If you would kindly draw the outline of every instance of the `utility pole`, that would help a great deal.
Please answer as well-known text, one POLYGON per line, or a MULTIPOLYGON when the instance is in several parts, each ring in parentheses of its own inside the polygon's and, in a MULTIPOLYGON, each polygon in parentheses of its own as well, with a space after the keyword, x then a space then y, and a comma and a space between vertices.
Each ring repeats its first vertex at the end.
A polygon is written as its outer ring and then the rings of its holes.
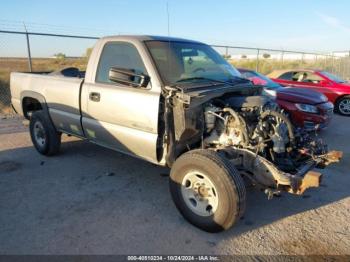
POLYGON ((26 34, 27 49, 28 55, 28 61, 29 71, 32 72, 32 60, 31 56, 30 43, 29 36, 25 23, 23 22, 24 27, 26 34))

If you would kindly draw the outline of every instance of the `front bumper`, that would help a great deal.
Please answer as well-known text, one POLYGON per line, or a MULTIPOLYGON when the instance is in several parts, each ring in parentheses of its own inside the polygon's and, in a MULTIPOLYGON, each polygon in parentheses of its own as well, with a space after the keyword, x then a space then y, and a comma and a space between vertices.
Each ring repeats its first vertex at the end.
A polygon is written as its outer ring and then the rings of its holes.
POLYGON ((304 128, 308 131, 320 130, 326 128, 330 123, 333 116, 334 105, 330 102, 326 102, 318 105, 317 106, 319 113, 317 114, 303 113, 302 116, 303 124, 304 128))
POLYGON ((318 114, 301 111, 296 108, 295 104, 289 103, 284 105, 287 110, 291 115, 291 118, 294 125, 302 128, 307 131, 311 131, 320 130, 326 128, 330 123, 333 117, 333 105, 331 102, 327 102, 316 105, 318 109, 318 114))
POLYGON ((294 186, 291 186, 288 192, 296 194, 303 194, 308 188, 315 187, 319 187, 321 182, 322 176, 322 174, 318 172, 311 170, 310 169, 314 167, 318 167, 320 164, 322 168, 323 167, 333 163, 339 162, 343 155, 343 152, 339 151, 332 151, 324 155, 320 156, 319 156, 315 159, 313 165, 311 165, 309 171, 303 174, 299 174, 299 173, 293 178, 293 182, 294 186))
POLYGON ((342 151, 331 151, 326 154, 317 156, 305 163, 296 174, 292 174, 281 171, 272 163, 266 159, 246 149, 235 149, 231 150, 225 151, 226 154, 236 167, 241 171, 242 175, 246 176, 256 185, 266 189, 277 191, 285 191, 293 194, 302 195, 308 188, 315 187, 319 187, 322 179, 322 174, 311 169, 318 168, 323 168, 333 163, 339 162, 343 155, 342 151))

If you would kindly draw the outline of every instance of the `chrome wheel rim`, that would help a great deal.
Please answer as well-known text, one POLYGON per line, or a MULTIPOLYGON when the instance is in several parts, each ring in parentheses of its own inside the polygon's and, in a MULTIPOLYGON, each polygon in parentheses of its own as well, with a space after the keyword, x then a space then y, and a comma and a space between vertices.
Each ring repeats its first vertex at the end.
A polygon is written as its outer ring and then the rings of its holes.
POLYGON ((343 114, 349 115, 350 113, 350 99, 344 99, 340 101, 339 106, 339 111, 343 114))
POLYGON ((191 171, 185 175, 182 181, 181 190, 182 196, 188 208, 196 214, 204 217, 213 215, 216 211, 218 207, 219 200, 218 193, 213 183, 209 178, 209 177, 202 173, 197 171, 191 171))
POLYGON ((33 127, 35 142, 36 140, 37 145, 41 147, 44 147, 46 143, 46 135, 45 130, 41 122, 38 121, 34 123, 34 129, 33 127))

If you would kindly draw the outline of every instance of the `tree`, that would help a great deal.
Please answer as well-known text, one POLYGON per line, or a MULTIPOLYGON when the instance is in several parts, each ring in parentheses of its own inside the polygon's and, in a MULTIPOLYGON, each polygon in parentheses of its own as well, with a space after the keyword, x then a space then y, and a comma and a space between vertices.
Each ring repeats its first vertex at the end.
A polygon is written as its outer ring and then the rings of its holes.
POLYGON ((66 57, 67 56, 63 53, 58 53, 54 54, 54 57, 58 59, 65 59, 66 57))
POLYGON ((87 48, 85 53, 85 57, 88 58, 89 58, 92 52, 93 48, 87 48))
POLYGON ((240 57, 243 59, 247 59, 247 55, 244 55, 244 54, 240 57))
POLYGON ((271 55, 267 53, 264 53, 263 56, 263 58, 267 59, 271 57, 271 55))

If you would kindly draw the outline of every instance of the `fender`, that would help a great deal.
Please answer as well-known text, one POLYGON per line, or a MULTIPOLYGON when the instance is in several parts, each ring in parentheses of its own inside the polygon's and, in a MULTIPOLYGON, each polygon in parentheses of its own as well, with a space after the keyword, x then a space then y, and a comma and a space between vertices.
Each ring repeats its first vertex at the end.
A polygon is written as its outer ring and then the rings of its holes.
POLYGON ((47 113, 49 112, 48 109, 47 103, 44 96, 41 94, 37 92, 33 91, 23 91, 20 96, 21 106, 23 114, 27 119, 27 117, 28 116, 24 115, 23 104, 23 102, 24 98, 29 97, 29 98, 33 98, 39 101, 41 105, 43 110, 47 113))

